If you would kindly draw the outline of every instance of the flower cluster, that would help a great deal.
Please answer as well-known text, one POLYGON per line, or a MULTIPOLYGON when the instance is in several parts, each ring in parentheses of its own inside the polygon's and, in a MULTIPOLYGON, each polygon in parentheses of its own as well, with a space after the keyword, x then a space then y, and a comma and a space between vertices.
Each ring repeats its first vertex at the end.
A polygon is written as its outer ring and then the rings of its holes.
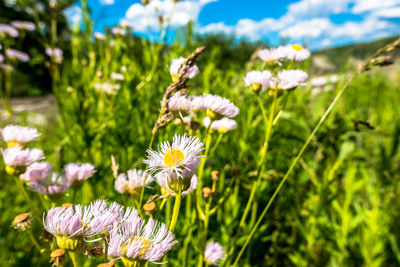
POLYGON ((264 49, 257 52, 258 56, 270 66, 273 67, 273 73, 267 70, 265 71, 249 71, 244 79, 247 86, 248 86, 257 94, 259 94, 263 87, 268 90, 269 95, 274 96, 275 92, 278 97, 286 90, 290 90, 294 89, 300 85, 304 84, 309 75, 305 72, 297 69, 285 69, 278 71, 277 69, 277 65, 284 61, 305 61, 310 55, 310 51, 299 45, 289 45, 276 48, 264 49))
POLYGON ((304 61, 305 60, 310 56, 310 52, 308 49, 304 48, 301 46, 296 44, 292 44, 292 45, 281 46, 277 48, 264 49, 260 50, 257 54, 259 58, 266 62, 268 65, 272 66, 281 62, 285 60, 304 61))

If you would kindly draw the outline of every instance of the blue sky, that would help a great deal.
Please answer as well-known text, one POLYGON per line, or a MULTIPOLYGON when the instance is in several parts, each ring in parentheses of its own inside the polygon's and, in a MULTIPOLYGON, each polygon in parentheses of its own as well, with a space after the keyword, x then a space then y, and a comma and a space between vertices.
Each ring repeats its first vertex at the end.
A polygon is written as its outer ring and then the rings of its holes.
MULTIPOLYGON (((95 31, 103 31, 104 26, 112 26, 120 24, 129 24, 135 33, 146 36, 151 32, 156 35, 160 27, 156 15, 160 14, 165 18, 171 16, 170 24, 171 36, 174 36, 174 31, 185 25, 192 19, 195 23, 195 31, 201 34, 222 32, 228 34, 233 34, 239 39, 243 38, 254 41, 259 40, 266 40, 273 45, 279 45, 283 40, 286 42, 308 44, 313 49, 335 46, 350 43, 373 40, 387 36, 400 34, 400 0, 180 0, 174 7, 173 0, 152 0, 149 5, 143 6, 140 1, 124 0, 87 0, 92 10, 92 17, 96 21, 95 31)), ((67 13, 72 20, 80 18, 76 13, 80 8, 75 7, 67 13)))

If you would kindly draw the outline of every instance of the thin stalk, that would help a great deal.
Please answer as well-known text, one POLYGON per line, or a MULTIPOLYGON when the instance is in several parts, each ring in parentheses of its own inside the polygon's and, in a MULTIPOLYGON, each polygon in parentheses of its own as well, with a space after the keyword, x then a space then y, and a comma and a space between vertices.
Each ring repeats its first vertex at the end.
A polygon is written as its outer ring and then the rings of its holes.
POLYGON ((328 116, 335 105, 342 95, 345 90, 352 81, 358 72, 355 72, 349 79, 338 92, 338 93, 332 101, 324 113, 308 138, 304 144, 296 157, 293 161, 288 170, 271 197, 250 233, 240 251, 233 264, 233 266, 237 266, 238 263, 242 255, 255 233, 269 209, 278 194, 289 176, 293 170, 299 160, 311 141, 321 126, 328 116))
POLYGON ((32 210, 33 215, 34 213, 34 218, 40 222, 41 223, 43 222, 37 217, 40 213, 36 206, 34 204, 29 196, 26 191, 22 183, 20 178, 16 176, 14 176, 18 189, 25 199, 25 200, 31 208, 32 210))
POLYGON ((33 234, 30 228, 28 228, 27 231, 28 235, 30 236, 31 240, 35 246, 38 250, 39 252, 41 251, 41 247, 36 239, 33 234))
POLYGON ((227 258, 222 266, 225 266, 229 260, 230 256, 234 253, 235 248, 242 229, 244 227, 246 219, 251 207, 258 187, 261 180, 265 160, 268 149, 270 139, 272 132, 273 121, 274 117, 275 107, 277 100, 277 90, 275 90, 274 97, 273 101, 270 107, 269 115, 268 119, 261 98, 258 94, 257 96, 258 102, 263 115, 264 120, 266 124, 266 129, 265 140, 262 148, 260 162, 259 160, 257 171, 257 176, 256 180, 253 184, 251 192, 244 211, 241 218, 237 232, 234 239, 233 244, 229 250, 227 258))
POLYGON ((80 266, 79 263, 79 256, 77 252, 75 251, 73 251, 69 250, 68 252, 74 267, 78 267, 80 266))
POLYGON ((176 194, 176 196, 173 211, 171 222, 169 228, 169 229, 172 233, 176 225, 179 214, 180 207, 182 196, 182 191, 180 188, 179 190, 176 194))

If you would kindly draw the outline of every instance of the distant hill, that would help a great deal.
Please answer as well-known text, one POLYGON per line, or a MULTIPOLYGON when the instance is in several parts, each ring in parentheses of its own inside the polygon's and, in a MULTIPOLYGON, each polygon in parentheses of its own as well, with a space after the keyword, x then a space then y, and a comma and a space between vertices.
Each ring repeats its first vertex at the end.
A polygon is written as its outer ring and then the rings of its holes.
MULTIPOLYGON (((370 56, 380 48, 391 42, 395 41, 395 40, 400 37, 396 36, 385 38, 365 43, 361 43, 343 46, 332 48, 325 49, 313 52, 313 62, 311 65, 312 71, 321 72, 315 69, 321 67, 318 65, 321 65, 323 69, 325 63, 326 69, 324 72, 343 69, 347 65, 349 64, 349 60, 355 61, 359 61, 364 60, 370 56)), ((394 58, 400 58, 400 54, 397 49, 393 54, 394 58)))

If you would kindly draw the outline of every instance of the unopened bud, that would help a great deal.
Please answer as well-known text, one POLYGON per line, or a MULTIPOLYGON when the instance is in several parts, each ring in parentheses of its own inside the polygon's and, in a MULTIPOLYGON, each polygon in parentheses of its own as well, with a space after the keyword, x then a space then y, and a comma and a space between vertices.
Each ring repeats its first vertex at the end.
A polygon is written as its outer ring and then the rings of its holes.
POLYGON ((56 266, 61 265, 65 259, 65 250, 63 249, 57 249, 53 251, 52 251, 50 255, 51 259, 51 263, 52 262, 54 263, 51 265, 56 266))
POLYGON ((93 246, 88 247, 85 252, 85 254, 89 257, 99 257, 104 255, 104 247, 102 246, 97 245, 93 245, 93 246))
POLYGON ((388 55, 386 56, 381 56, 374 58, 371 60, 371 64, 375 66, 385 66, 392 65, 394 63, 392 57, 388 55))
POLYGON ((12 226, 16 229, 21 230, 19 231, 24 231, 30 228, 31 224, 32 218, 30 213, 23 213, 18 215, 13 219, 12 226))
POLYGON ((143 208, 147 216, 151 216, 154 211, 156 210, 156 206, 155 202, 152 201, 152 202, 147 203, 143 205, 143 208))
POLYGON ((71 203, 63 203, 61 206, 65 208, 68 208, 73 206, 73 204, 71 203))
POLYGON ((43 228, 42 231, 40 238, 42 240, 46 242, 51 242, 53 241, 53 237, 55 237, 50 233, 45 230, 45 228, 43 228))
POLYGON ((241 171, 240 167, 236 166, 233 166, 231 169, 232 176, 236 176, 240 175, 241 171))
POLYGON ((141 0, 142 4, 145 5, 149 4, 150 1, 148 0, 141 0))
POLYGON ((210 197, 215 195, 216 193, 215 191, 208 187, 204 187, 202 190, 203 196, 203 198, 208 199, 210 197))
POLYGON ((219 171, 215 170, 211 172, 212 179, 215 181, 217 181, 219 177, 219 171))
POLYGON ((197 121, 191 120, 190 123, 190 129, 195 130, 193 131, 197 131, 199 128, 200 127, 200 123, 197 121))
POLYGON ((115 266, 115 262, 113 261, 109 261, 111 262, 102 263, 96 266, 99 267, 114 267, 115 266))

